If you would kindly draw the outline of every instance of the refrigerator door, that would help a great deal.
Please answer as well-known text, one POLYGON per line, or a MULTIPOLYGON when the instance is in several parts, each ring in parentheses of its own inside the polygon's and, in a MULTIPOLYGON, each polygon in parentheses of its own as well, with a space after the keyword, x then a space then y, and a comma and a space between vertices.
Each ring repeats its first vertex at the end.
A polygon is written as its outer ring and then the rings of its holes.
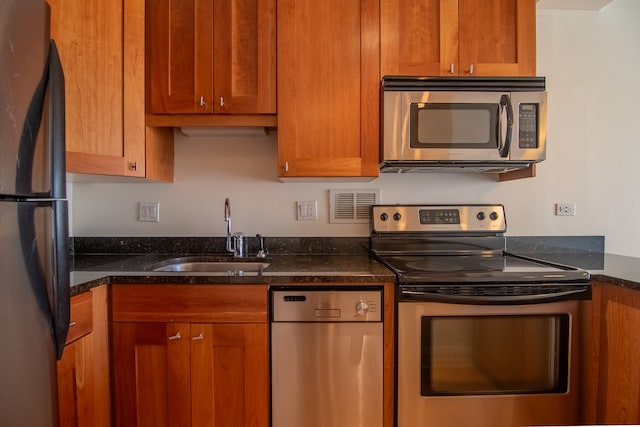
POLYGON ((18 202, 0 201, 0 312, 0 424, 5 427, 32 426, 52 427, 57 425, 56 356, 60 354, 65 340, 69 322, 69 277, 66 256, 67 252, 66 201, 18 202))
POLYGON ((0 0, 0 198, 65 198, 64 127, 64 78, 55 46, 48 38, 48 14, 43 0, 0 0))

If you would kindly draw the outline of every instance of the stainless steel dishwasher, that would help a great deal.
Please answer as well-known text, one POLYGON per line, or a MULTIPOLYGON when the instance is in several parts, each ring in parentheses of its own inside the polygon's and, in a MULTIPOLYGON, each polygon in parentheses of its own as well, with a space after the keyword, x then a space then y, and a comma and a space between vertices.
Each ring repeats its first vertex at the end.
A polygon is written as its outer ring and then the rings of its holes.
POLYGON ((383 296, 382 288, 335 287, 330 289, 325 288, 273 287, 271 293, 271 357, 272 427, 377 427, 383 424, 383 296))

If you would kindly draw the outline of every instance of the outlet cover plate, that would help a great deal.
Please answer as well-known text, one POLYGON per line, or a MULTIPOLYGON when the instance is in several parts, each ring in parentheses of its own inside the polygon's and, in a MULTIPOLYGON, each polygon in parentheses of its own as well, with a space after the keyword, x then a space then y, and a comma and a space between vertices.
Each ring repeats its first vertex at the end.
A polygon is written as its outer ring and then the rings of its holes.
POLYGON ((576 212, 576 207, 574 203, 560 203, 556 204, 556 215, 561 216, 575 216, 576 212))

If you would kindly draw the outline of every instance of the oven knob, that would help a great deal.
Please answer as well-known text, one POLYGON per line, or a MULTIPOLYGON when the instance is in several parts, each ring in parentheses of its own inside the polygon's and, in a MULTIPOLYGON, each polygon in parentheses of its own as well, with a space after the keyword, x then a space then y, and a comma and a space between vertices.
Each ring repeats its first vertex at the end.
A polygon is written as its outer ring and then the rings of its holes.
POLYGON ((358 315, 363 316, 367 314, 369 310, 369 306, 366 301, 361 301, 357 303, 355 308, 358 315))
POLYGON ((402 217, 401 214, 396 212, 393 216, 393 218, 395 221, 399 221, 402 217))
POLYGON ((496 221, 499 217, 498 213, 494 211, 495 212, 491 212, 490 217, 490 219, 495 221, 495 219, 496 221))
POLYGON ((483 220, 484 220, 486 216, 484 212, 479 212, 476 216, 478 220, 482 221, 483 220))
POLYGON ((382 213, 380 216, 380 220, 383 221, 383 222, 388 220, 388 215, 386 213, 382 213))

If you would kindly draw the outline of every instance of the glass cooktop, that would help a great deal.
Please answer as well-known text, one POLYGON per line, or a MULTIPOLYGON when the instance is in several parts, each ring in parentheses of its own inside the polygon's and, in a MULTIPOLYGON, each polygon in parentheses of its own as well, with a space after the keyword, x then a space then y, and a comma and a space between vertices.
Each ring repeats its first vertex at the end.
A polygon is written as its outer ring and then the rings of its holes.
POLYGON ((380 257, 381 261, 395 272, 400 283, 429 283, 452 282, 516 282, 520 283, 557 281, 566 282, 579 281, 583 282, 588 280, 589 276, 587 272, 571 267, 553 264, 529 258, 504 253, 489 255, 408 255, 386 256, 380 257))

